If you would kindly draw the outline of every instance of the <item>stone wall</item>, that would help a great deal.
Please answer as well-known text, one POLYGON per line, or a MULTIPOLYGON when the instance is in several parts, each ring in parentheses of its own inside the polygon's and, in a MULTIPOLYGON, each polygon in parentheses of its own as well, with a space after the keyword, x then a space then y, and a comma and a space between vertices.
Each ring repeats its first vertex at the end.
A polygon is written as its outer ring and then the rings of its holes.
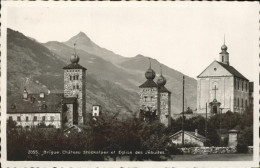
POLYGON ((184 154, 230 154, 235 153, 237 152, 236 147, 191 147, 189 148, 180 148, 180 149, 183 153, 184 154))
MULTIPOLYGON (((184 154, 232 154, 237 153, 236 147, 190 147, 188 148, 179 148, 183 153, 184 154)), ((253 153, 253 146, 249 146, 248 149, 248 153, 253 153)))
POLYGON ((159 103, 160 113, 160 122, 164 124, 167 128, 170 124, 170 117, 169 117, 171 114, 170 109, 171 105, 170 98, 170 94, 166 92, 164 92, 159 94, 160 96, 159 101, 160 105, 159 103))
POLYGON ((152 112, 153 110, 157 110, 157 105, 158 91, 157 87, 153 87, 149 88, 141 88, 139 93, 140 97, 140 103, 139 101, 140 109, 145 109, 147 107, 151 108, 152 112))

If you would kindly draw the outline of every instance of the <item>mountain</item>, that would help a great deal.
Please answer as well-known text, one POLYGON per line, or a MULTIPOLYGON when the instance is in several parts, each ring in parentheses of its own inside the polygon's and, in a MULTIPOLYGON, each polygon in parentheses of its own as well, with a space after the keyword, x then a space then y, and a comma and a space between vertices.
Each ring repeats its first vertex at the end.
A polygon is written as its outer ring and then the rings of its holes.
MULTIPOLYGON (((73 49, 63 44, 55 42, 50 43, 53 45, 57 44, 64 53, 64 51, 69 52, 64 55, 59 53, 59 51, 53 52, 43 45, 32 39, 27 37, 20 32, 9 29, 7 31, 7 83, 8 101, 11 101, 13 97, 22 96, 23 90, 25 87, 29 93, 39 93, 41 90, 46 92, 49 90, 58 92, 63 90, 63 67, 69 63, 68 60, 73 49)), ((137 111, 138 101, 138 94, 134 92, 131 92, 123 88, 119 85, 105 79, 98 78, 90 72, 87 76, 86 90, 87 94, 87 111, 90 111, 92 104, 99 103, 105 111, 119 111, 124 116, 131 113, 128 112, 137 111)), ((85 61, 92 61, 96 63, 95 60, 97 59, 97 65, 93 66, 85 66, 90 69, 100 65, 98 63, 103 64, 99 66, 106 66, 112 70, 114 66, 110 63, 96 56, 87 55, 85 61)), ((103 75, 110 75, 101 69, 99 72, 103 75)), ((91 65, 93 63, 89 62, 87 65, 91 65)), ((114 76, 112 73, 108 78, 114 76)), ((78 54, 86 54, 80 52, 78 54)), ((59 48, 56 45, 55 48, 59 48)))
MULTIPOLYGON (((149 64, 148 57, 141 55, 129 58, 115 54, 111 51, 100 47, 93 42, 86 34, 81 32, 66 42, 51 41, 43 44, 29 38, 18 32, 8 29, 8 93, 17 94, 21 94, 23 89, 24 85, 35 90, 63 90, 63 71, 62 67, 70 63, 69 59, 74 50, 74 45, 73 41, 77 39, 76 43, 76 51, 80 58, 80 64, 87 68, 87 97, 88 109, 91 104, 97 102, 107 109, 115 111, 137 111, 139 98, 138 93, 140 85, 146 80, 144 76, 145 72, 148 68, 149 64)), ((163 74, 167 80, 166 86, 172 93, 171 101, 173 113, 180 113, 182 109, 182 78, 183 74, 162 64, 163 74)), ((185 97, 186 107, 196 108, 196 80, 185 75, 185 97)), ((151 59, 152 67, 157 74, 156 81, 160 71, 160 63, 155 59, 151 59)))
MULTIPOLYGON (((134 57, 125 57, 115 54, 111 51, 100 47, 96 44, 95 44, 85 33, 81 32, 76 35, 66 42, 62 43, 57 42, 54 45, 53 42, 45 43, 44 45, 51 50, 51 51, 60 55, 64 55, 68 58, 73 51, 74 43, 76 43, 77 52, 80 56, 82 64, 89 67, 89 72, 94 74, 99 78, 105 79, 118 84, 124 88, 131 91, 136 92, 139 90, 138 86, 142 84, 146 80, 144 76, 145 72, 148 68, 149 62, 147 57, 140 54, 134 57), (70 48, 68 50, 64 49, 64 44, 70 48), (91 61, 95 59, 95 62, 91 61), (99 71, 103 71, 102 73, 99 71)), ((180 113, 182 109, 182 78, 184 74, 168 67, 164 65, 162 65, 164 75, 167 79, 166 87, 172 92, 172 107, 173 113, 180 113)), ((185 85, 185 101, 186 103, 185 107, 190 107, 195 110, 196 106, 196 87, 197 83, 195 79, 186 76, 185 85)), ((152 58, 152 67, 159 76, 160 68, 160 63, 156 60, 152 58)), ((156 77, 155 81, 158 79, 156 77)))
POLYGON ((80 49, 89 53, 97 56, 105 60, 115 63, 119 62, 122 60, 124 60, 124 57, 120 56, 121 55, 116 54, 111 51, 104 48, 102 48, 93 42, 85 33, 81 32, 79 33, 65 42, 63 43, 70 47, 74 47, 75 42, 76 44, 76 48, 79 49, 80 49))

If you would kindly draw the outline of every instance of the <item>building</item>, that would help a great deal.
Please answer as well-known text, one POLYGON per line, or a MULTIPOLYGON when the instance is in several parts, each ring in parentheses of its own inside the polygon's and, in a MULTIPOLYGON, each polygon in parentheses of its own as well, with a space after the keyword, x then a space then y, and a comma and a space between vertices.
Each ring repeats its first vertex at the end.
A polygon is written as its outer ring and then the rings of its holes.
POLYGON ((76 50, 73 55, 72 55, 70 59, 71 63, 63 68, 64 70, 64 91, 63 106, 63 110, 62 117, 64 126, 69 127, 73 125, 82 125, 87 122, 86 121, 86 115, 87 117, 86 110, 86 68, 85 68, 79 64, 78 64, 80 57, 76 54, 76 50))
MULTIPOLYGON (((205 142, 206 142, 206 138, 203 136, 199 134, 198 133, 197 129, 195 129, 195 132, 189 131, 184 131, 184 144, 193 144, 198 146, 203 147, 205 142)), ((170 138, 173 144, 181 145, 182 143, 182 130, 180 130, 180 131, 170 136, 170 138)))
POLYGON ((171 118, 171 92, 165 88, 166 81, 167 82, 165 78, 162 74, 162 69, 160 75, 157 81, 157 83, 153 82, 156 75, 154 71, 151 67, 151 61, 148 69, 145 74, 146 79, 147 79, 143 84, 139 86, 140 90, 139 92, 140 98, 139 104, 140 112, 139 116, 142 120, 149 121, 158 119, 158 120, 166 126, 170 126, 171 118))
POLYGON ((76 125, 83 125, 87 121, 86 106, 86 69, 79 64, 79 57, 76 53, 75 50, 70 59, 71 63, 63 68, 64 70, 64 93, 51 93, 53 92, 45 93, 29 93, 25 88, 22 96, 20 98, 19 96, 11 100, 8 100, 7 111, 7 118, 16 122, 18 126, 27 127, 39 126, 40 125, 53 126, 56 128, 61 128, 66 129, 76 125))
POLYGON ((53 93, 46 94, 42 92, 38 94, 32 93, 28 93, 27 89, 24 89, 23 96, 19 97, 17 97, 13 100, 8 101, 7 110, 7 119, 15 121, 17 124, 17 126, 26 127, 40 126, 40 125, 44 124, 45 126, 49 126, 57 128, 61 128, 61 115, 62 107, 61 103, 63 95, 62 93, 58 94, 51 94, 53 93))
POLYGON ((99 105, 93 105, 92 108, 92 117, 97 117, 101 115, 101 106, 99 105))
POLYGON ((225 113, 228 111, 243 113, 249 105, 249 97, 250 91, 249 80, 233 67, 230 65, 229 58, 229 54, 227 51, 227 47, 224 42, 221 48, 221 51, 219 55, 219 61, 213 61, 201 74, 197 76, 197 113, 204 114, 206 113, 206 103, 207 105, 207 110, 208 114, 215 114, 220 112, 225 113))

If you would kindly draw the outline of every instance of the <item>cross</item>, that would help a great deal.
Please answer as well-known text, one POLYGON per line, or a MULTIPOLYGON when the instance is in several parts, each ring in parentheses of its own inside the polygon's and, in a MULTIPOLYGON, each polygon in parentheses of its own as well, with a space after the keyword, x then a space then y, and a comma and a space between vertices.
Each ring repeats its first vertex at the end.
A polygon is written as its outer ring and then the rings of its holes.
POLYGON ((216 91, 219 89, 216 88, 216 84, 214 88, 215 89, 211 89, 215 91, 215 100, 216 98, 216 91))

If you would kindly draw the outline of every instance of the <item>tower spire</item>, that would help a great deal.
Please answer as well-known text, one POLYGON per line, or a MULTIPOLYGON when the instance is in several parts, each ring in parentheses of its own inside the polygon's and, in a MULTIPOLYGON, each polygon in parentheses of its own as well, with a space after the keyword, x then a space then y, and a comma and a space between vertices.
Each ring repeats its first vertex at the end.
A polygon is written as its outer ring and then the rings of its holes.
POLYGON ((151 58, 147 58, 149 59, 149 69, 151 69, 151 58))
POLYGON ((76 43, 74 43, 74 53, 76 56, 76 48, 75 50, 76 43))
POLYGON ((162 77, 162 65, 160 63, 160 73, 162 77))
POLYGON ((224 46, 225 44, 225 33, 224 35, 224 46))

